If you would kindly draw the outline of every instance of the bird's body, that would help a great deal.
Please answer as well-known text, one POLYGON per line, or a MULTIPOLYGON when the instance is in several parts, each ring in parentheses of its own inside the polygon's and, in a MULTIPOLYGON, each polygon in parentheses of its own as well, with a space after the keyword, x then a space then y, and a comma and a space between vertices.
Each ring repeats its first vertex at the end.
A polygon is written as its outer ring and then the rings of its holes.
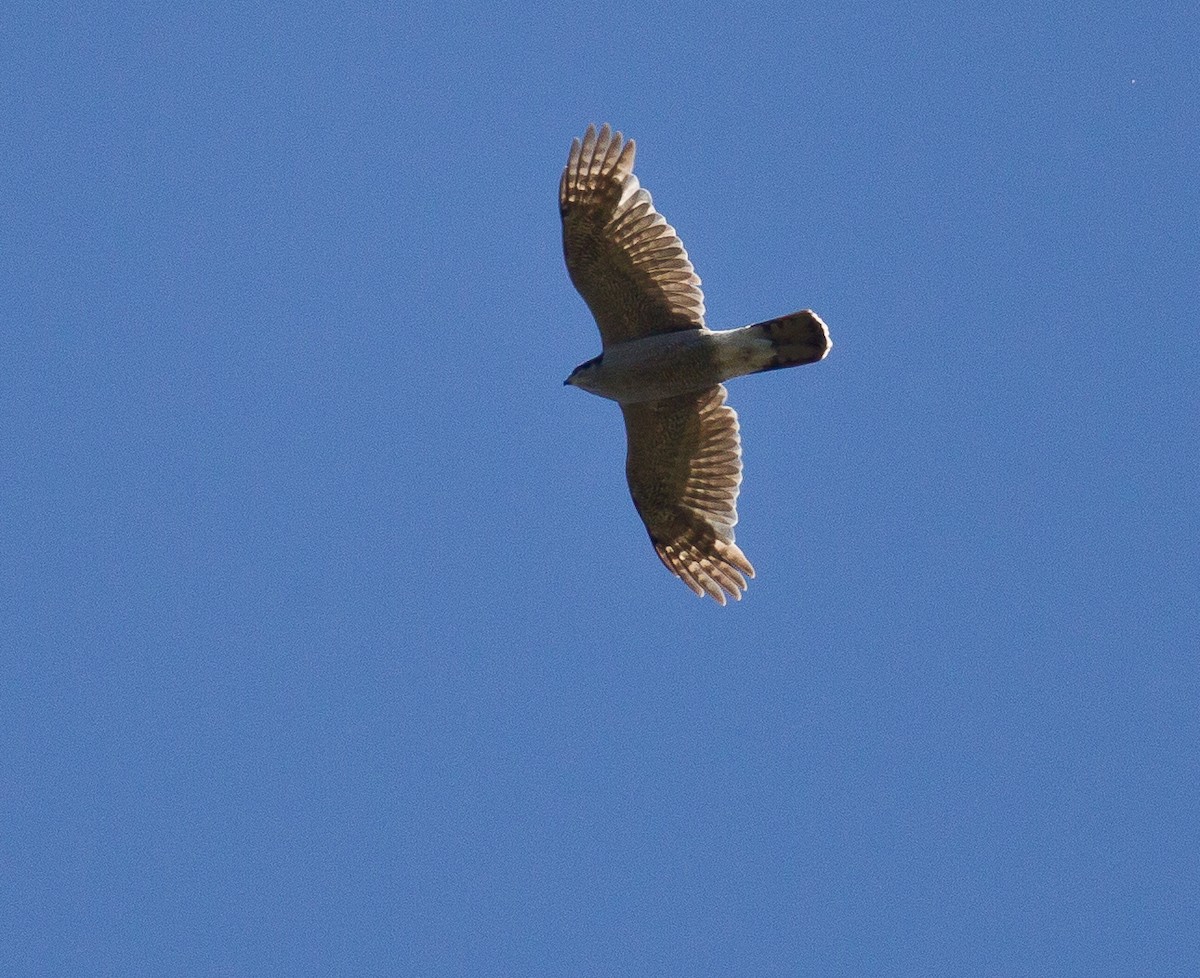
POLYGON ((582 142, 575 140, 559 186, 565 257, 571 279, 587 302, 600 328, 604 353, 576 368, 565 382, 620 403, 626 423, 628 446, 626 469, 631 494, 661 560, 697 594, 708 594, 724 605, 727 594, 739 599, 753 568, 733 540, 741 464, 737 415, 726 403, 724 381, 742 375, 819 361, 831 347, 825 324, 809 309, 736 330, 714 331, 706 327, 700 282, 676 233, 655 210, 650 197, 632 173, 635 146, 606 125, 598 132, 590 126, 582 142))
MULTIPOLYGON (((565 383, 623 404, 633 404, 711 388, 729 379, 795 364, 781 361, 779 341, 769 333, 781 320, 731 330, 716 331, 701 328, 658 334, 614 344, 601 355, 578 366, 565 383)), ((815 338, 806 335, 800 342, 806 351, 813 346, 823 348, 826 341, 822 326, 810 313, 798 313, 784 319, 800 318, 797 329, 814 334, 815 338)))

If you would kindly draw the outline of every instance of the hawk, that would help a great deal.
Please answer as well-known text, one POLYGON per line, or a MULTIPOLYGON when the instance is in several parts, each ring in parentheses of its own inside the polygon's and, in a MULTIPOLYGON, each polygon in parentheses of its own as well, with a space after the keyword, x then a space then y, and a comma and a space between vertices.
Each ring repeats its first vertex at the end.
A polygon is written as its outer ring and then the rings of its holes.
POLYGON ((742 475, 738 415, 726 402, 725 381, 737 376, 821 361, 832 347, 827 327, 811 309, 726 332, 707 329, 700 281, 676 232, 657 211, 633 172, 635 143, 606 124, 598 131, 590 125, 582 140, 574 138, 559 187, 565 260, 571 280, 588 305, 601 332, 602 354, 576 367, 564 383, 619 402, 627 432, 626 476, 633 501, 661 561, 695 593, 725 604, 727 594, 739 600, 755 570, 735 542, 736 502, 742 475))

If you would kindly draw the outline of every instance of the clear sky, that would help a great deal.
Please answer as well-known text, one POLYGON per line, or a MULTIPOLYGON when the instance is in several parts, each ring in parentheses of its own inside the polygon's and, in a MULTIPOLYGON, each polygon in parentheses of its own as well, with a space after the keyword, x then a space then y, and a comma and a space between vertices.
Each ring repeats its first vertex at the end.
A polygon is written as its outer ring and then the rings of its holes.
POLYGON ((1200 18, 1194 3, 1018 3, 11 5, 0 41, 0 973, 7 975, 795 976, 1194 976, 1200 973, 1200 566, 1197 301, 1200 296, 1200 18), (600 342, 562 263, 555 189, 572 137, 605 120, 639 141, 639 177, 681 236, 704 282, 710 325, 726 328, 811 306, 828 322, 836 346, 825 363, 733 382, 746 466, 737 539, 760 573, 740 605, 698 600, 658 563, 628 496, 619 410, 561 382, 600 342))

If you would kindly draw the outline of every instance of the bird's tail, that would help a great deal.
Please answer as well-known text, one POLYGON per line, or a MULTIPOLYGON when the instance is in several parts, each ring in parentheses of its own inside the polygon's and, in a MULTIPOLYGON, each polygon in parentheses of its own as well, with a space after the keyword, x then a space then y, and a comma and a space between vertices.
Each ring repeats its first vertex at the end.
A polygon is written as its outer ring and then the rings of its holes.
POLYGON ((811 310, 804 310, 750 326, 738 331, 754 341, 753 345, 762 349, 762 340, 769 341, 770 349, 754 373, 821 361, 828 353, 832 346, 828 329, 822 320, 811 310))

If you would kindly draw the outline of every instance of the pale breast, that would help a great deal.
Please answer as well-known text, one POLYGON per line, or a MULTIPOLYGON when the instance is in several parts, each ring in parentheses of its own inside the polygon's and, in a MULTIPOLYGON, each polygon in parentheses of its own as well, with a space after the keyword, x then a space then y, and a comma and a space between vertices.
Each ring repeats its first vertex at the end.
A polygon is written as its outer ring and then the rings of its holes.
POLYGON ((610 346, 605 352, 598 368, 589 380, 589 388, 597 394, 627 404, 656 400, 713 387, 722 381, 722 367, 718 343, 714 340, 715 334, 705 328, 657 335, 610 346))

